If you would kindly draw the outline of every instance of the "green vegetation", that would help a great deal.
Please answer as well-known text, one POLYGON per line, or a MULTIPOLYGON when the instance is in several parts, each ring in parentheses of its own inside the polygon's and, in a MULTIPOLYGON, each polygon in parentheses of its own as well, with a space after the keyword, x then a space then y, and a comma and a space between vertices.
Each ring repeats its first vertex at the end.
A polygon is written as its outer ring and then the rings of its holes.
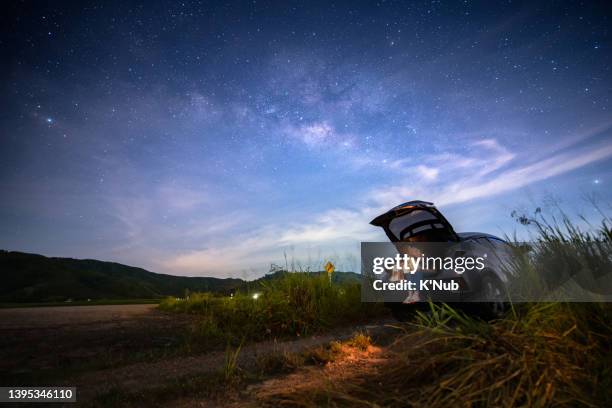
POLYGON ((233 349, 229 346, 227 347, 225 355, 225 363, 223 367, 223 376, 225 381, 228 382, 235 378, 237 374, 238 364, 238 359, 242 345, 240 345, 235 349, 233 349))
POLYGON ((330 282, 325 274, 296 273, 282 273, 277 278, 262 282, 253 292, 237 292, 233 297, 216 295, 208 293, 197 293, 190 295, 188 299, 167 298, 160 303, 160 309, 168 311, 194 313, 200 316, 200 321, 192 331, 194 338, 193 344, 200 343, 217 343, 221 341, 237 344, 244 340, 253 341, 273 338, 308 335, 330 327, 363 321, 382 312, 382 305, 362 303, 359 283, 354 282, 336 283, 330 282))
POLYGON ((358 332, 354 336, 347 344, 352 347, 356 348, 362 351, 366 351, 371 344, 372 344, 372 340, 370 336, 365 333, 358 332))
MULTIPOLYGON (((609 291, 612 286, 612 220, 601 212, 603 218, 599 227, 591 227, 588 231, 580 230, 563 211, 559 217, 546 218, 538 208, 531 217, 514 215, 521 224, 534 227, 537 234, 536 238, 528 246, 529 251, 524 244, 515 242, 515 255, 508 268, 514 277, 510 283, 510 293, 519 294, 527 300, 542 299, 551 301, 572 299, 580 301, 598 301, 611 300, 609 291)), ((518 296, 512 296, 516 300, 518 296)))

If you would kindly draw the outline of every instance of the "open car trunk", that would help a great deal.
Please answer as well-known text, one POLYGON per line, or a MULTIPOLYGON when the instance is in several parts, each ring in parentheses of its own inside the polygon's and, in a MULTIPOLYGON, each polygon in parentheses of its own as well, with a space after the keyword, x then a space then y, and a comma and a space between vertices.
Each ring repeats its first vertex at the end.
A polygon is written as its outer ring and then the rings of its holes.
POLYGON ((459 241, 460 239, 450 224, 445 218, 435 207, 433 203, 422 201, 411 201, 400 205, 377 217, 371 221, 372 225, 381 227, 392 242, 440 242, 459 241))

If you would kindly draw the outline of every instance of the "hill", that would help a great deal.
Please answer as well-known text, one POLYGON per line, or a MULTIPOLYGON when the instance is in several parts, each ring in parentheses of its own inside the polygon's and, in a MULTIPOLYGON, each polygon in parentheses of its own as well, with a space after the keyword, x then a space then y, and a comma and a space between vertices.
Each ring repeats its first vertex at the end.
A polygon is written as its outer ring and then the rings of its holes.
POLYGON ((0 265, 2 284, 0 288, 0 302, 42 302, 63 301, 67 299, 150 299, 168 296, 182 296, 186 290, 198 291, 228 292, 245 282, 240 279, 224 279, 208 277, 185 277, 154 273, 144 269, 105 261, 47 257, 41 255, 17 252, 0 251, 0 265))
MULTIPOLYGON (((141 268, 123 265, 118 263, 87 259, 47 257, 35 254, 0 250, 0 267, 2 283, 0 287, 0 303, 50 302, 63 301, 70 299, 76 300, 97 299, 156 299, 168 296, 183 296, 186 290, 204 292, 229 293, 236 290, 246 290, 255 288, 261 283, 289 272, 278 271, 251 282, 240 279, 205 277, 186 277, 154 273, 141 268)), ((346 272, 334 274, 333 281, 358 280, 360 275, 346 272)))

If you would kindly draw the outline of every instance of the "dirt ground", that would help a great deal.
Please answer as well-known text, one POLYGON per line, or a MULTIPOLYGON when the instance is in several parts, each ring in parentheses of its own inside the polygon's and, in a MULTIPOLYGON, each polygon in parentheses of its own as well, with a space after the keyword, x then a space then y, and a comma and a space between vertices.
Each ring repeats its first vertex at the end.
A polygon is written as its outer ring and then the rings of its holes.
POLYGON ((152 317, 155 313, 156 304, 133 304, 131 305, 110 305, 76 306, 40 307, 22 308, 12 308, 0 309, 0 330, 11 329, 44 329, 66 325, 101 324, 116 324, 140 318, 152 317))
MULTIPOLYGON (((186 352, 183 347, 186 330, 195 322, 193 316, 161 312, 153 305, 110 305, 106 306, 73 306, 8 309, 0 309, 0 382, 3 386, 20 385, 50 386, 54 385, 77 386, 79 405, 114 406, 127 395, 131 406, 141 406, 131 398, 135 395, 149 396, 164 389, 169 390, 211 375, 217 375, 227 364, 227 352, 221 346, 217 350, 186 352)), ((240 392, 234 392, 211 399, 203 398, 201 393, 179 392, 176 397, 164 400, 163 406, 236 406, 257 404, 258 395, 265 395, 268 401, 273 389, 289 389, 297 383, 314 384, 334 372, 348 375, 351 371, 350 367, 363 367, 380 357, 380 352, 373 349, 367 353, 359 353, 324 367, 313 366, 285 375, 259 379, 240 392)), ((287 341, 270 341, 244 345, 237 356, 236 365, 245 371, 257 371, 256 366, 269 355, 280 356, 299 352, 350 338, 356 332, 368 333, 373 336, 383 336, 398 330, 389 325, 390 321, 382 319, 367 325, 339 328, 321 335, 287 341)))
POLYGON ((144 358, 148 355, 159 354, 179 343, 186 327, 191 319, 187 316, 168 315, 157 310, 154 305, 101 305, 97 306, 72 306, 0 309, 0 377, 3 385, 23 385, 23 381, 48 381, 72 370, 80 371, 89 367, 101 367, 114 365, 126 360, 144 358))

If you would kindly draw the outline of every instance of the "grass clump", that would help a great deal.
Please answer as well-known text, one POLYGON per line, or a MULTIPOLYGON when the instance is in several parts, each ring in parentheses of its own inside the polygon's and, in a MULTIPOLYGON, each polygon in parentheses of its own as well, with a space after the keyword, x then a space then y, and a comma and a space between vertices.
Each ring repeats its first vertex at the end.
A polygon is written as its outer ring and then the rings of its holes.
POLYGON ((346 344, 362 351, 366 351, 372 344, 372 338, 368 335, 364 333, 360 332, 354 335, 346 344))
POLYGON ((230 382, 236 378, 238 370, 238 358, 242 347, 241 345, 234 349, 229 346, 227 347, 225 355, 225 361, 223 367, 223 377, 226 382, 230 382))
POLYGON ((589 302, 610 301, 612 294, 612 220, 602 214, 603 218, 599 226, 592 226, 586 231, 575 225, 566 214, 561 211, 561 216, 545 217, 538 208, 532 216, 513 216, 522 224, 533 228, 537 234, 528 245, 513 240, 514 254, 506 269, 511 278, 509 288, 513 301, 574 301, 589 302))

